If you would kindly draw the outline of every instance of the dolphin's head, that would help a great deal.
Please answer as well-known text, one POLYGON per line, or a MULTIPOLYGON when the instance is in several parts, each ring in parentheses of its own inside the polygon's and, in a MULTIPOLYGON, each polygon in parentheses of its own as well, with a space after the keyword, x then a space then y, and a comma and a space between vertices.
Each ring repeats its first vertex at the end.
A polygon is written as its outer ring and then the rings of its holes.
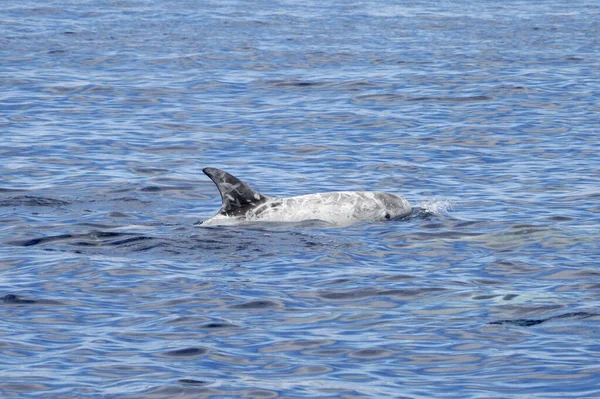
POLYGON ((402 197, 394 194, 382 192, 375 193, 375 198, 381 203, 380 216, 380 220, 393 220, 400 219, 407 216, 412 212, 412 208, 408 201, 402 197))

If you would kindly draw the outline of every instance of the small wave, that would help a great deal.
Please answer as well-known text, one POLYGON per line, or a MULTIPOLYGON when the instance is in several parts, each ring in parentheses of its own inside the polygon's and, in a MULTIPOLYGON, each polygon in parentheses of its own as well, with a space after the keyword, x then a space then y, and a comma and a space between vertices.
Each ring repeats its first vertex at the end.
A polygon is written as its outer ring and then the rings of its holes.
POLYGON ((421 210, 418 212, 427 215, 438 216, 445 215, 451 210, 453 210, 455 206, 454 202, 450 200, 442 200, 434 198, 432 199, 420 202, 417 207, 421 210))
POLYGON ((508 325, 506 324, 514 325, 522 327, 527 327, 537 325, 551 320, 564 319, 577 320, 581 320, 589 318, 598 316, 598 313, 593 313, 582 311, 577 312, 572 312, 553 316, 545 318, 533 319, 511 319, 499 320, 487 323, 493 325, 508 325))

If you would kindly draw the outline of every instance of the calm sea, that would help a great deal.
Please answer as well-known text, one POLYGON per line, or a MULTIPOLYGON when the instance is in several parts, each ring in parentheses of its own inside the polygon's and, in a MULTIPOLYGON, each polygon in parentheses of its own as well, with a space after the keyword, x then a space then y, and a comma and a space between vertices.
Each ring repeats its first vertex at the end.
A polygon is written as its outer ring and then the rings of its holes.
POLYGON ((0 19, 0 398, 600 398, 600 99, 600 6, 596 0, 420 1, 331 1, 3 0, 0 19), (360 224, 345 228, 303 225, 203 228, 195 223, 211 217, 221 205, 217 189, 200 170, 208 166, 223 168, 270 196, 287 196, 334 190, 370 190, 396 192, 426 210, 405 221, 360 224))

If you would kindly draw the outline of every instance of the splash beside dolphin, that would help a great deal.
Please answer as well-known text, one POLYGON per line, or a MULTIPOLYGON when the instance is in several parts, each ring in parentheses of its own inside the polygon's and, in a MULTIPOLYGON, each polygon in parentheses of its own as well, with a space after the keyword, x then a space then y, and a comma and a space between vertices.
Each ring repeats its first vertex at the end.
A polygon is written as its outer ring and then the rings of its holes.
POLYGON ((330 224, 343 226, 359 222, 392 220, 407 216, 411 213, 412 208, 408 201, 402 197, 394 194, 384 192, 350 191, 318 193, 286 198, 276 198, 267 196, 254 190, 246 183, 224 171, 214 168, 204 168, 203 172, 215 183, 221 195, 223 205, 216 215, 201 224, 205 226, 232 225, 257 222, 287 222, 320 221, 330 224))

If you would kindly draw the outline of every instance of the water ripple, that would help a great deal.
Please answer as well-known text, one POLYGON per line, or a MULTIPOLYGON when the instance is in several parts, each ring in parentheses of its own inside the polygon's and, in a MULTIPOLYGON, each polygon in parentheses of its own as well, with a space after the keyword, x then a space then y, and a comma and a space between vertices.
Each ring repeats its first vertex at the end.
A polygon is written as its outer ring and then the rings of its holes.
POLYGON ((539 397, 599 397, 598 332, 599 147, 597 138, 598 90, 598 6, 590 0, 503 3, 453 2, 270 2, 182 2, 176 7, 163 2, 121 1, 90 5, 76 1, 7 1, 0 27, 0 55, 3 59, 0 164, 0 361, 4 366, 0 386, 2 397, 128 398, 199 397, 539 397), (216 188, 200 171, 211 164, 226 169, 271 196, 287 196, 334 190, 376 190, 400 193, 416 207, 411 217, 386 223, 367 223, 340 229, 314 223, 204 229, 199 222, 212 216, 221 204, 216 188))

